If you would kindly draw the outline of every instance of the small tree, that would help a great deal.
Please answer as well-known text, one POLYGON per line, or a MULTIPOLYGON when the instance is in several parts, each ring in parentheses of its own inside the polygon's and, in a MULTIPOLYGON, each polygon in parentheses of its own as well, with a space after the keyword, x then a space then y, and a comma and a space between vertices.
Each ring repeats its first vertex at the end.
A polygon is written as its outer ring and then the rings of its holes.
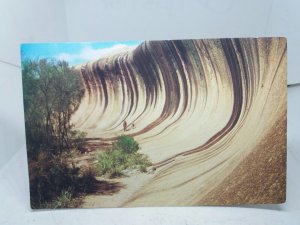
POLYGON ((69 67, 67 62, 61 61, 43 59, 38 61, 26 61, 22 63, 22 68, 24 92, 24 102, 26 131, 27 143, 29 155, 37 155, 41 148, 54 154, 61 153, 63 150, 68 149, 72 146, 71 142, 72 140, 70 119, 73 112, 79 103, 84 91, 80 78, 80 74, 76 71, 69 67))

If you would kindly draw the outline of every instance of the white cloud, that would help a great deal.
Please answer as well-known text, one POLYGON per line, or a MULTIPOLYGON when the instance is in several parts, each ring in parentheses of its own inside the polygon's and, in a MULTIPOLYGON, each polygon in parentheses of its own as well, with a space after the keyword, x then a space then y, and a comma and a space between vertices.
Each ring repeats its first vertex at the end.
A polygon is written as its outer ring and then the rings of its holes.
POLYGON ((65 53, 62 53, 58 55, 57 58, 57 59, 62 60, 69 61, 73 59, 73 58, 77 58, 75 56, 77 55, 65 53))
POLYGON ((68 61, 69 63, 73 64, 73 62, 79 62, 95 60, 105 56, 110 55, 114 53, 120 52, 125 50, 129 48, 136 47, 134 46, 130 46, 123 44, 116 44, 109 48, 95 49, 89 46, 83 48, 81 52, 78 54, 76 54, 62 53, 57 56, 57 59, 62 60, 68 61))

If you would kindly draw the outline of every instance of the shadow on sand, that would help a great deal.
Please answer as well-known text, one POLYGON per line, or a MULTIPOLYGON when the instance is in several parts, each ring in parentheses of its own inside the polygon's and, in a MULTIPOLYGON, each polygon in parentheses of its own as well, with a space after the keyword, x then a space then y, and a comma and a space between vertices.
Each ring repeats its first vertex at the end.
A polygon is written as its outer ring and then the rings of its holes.
POLYGON ((96 183, 94 187, 89 193, 91 194, 108 195, 112 195, 117 193, 123 188, 127 186, 125 185, 120 182, 108 181, 102 180, 100 181, 96 181, 96 183))

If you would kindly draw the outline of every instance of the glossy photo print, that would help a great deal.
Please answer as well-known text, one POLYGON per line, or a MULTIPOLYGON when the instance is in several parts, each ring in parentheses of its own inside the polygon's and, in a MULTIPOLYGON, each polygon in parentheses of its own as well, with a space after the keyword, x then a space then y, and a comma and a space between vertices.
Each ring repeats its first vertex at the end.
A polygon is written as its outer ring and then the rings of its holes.
POLYGON ((132 207, 143 206, 191 206, 284 203, 286 194, 286 147, 287 95, 287 47, 286 38, 266 38, 206 39, 89 43, 47 43, 25 44, 21 45, 25 121, 31 207, 35 209, 54 208, 132 207))

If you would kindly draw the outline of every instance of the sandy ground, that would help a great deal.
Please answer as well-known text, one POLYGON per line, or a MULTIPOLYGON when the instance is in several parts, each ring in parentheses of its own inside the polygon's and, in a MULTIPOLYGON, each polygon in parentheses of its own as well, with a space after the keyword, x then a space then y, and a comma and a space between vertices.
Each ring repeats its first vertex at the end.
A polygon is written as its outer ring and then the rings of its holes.
MULTIPOLYGON (((116 179, 110 179, 98 178, 99 180, 109 182, 104 185, 108 190, 101 193, 97 193, 89 195, 85 197, 81 206, 81 207, 85 208, 104 207, 119 207, 124 205, 136 192, 138 190, 143 188, 149 179, 150 180, 155 174, 142 173, 138 173, 130 176, 131 177, 124 177, 116 179)), ((100 186, 99 189, 104 190, 103 186, 100 186)))

